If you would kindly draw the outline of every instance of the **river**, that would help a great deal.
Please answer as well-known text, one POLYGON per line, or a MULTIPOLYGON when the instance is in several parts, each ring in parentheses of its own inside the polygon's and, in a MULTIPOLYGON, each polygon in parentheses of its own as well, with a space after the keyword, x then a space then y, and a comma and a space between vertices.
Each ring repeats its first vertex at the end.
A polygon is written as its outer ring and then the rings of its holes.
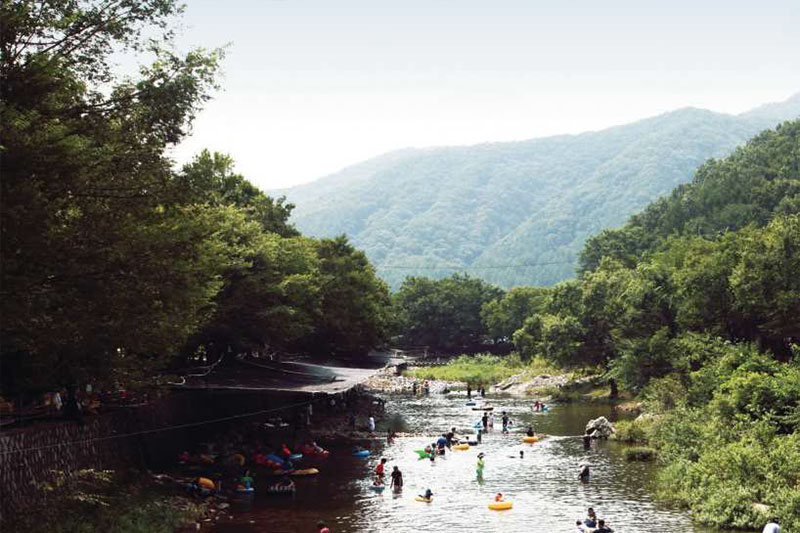
POLYGON ((586 404, 553 405, 547 413, 533 413, 526 402, 517 398, 490 398, 498 420, 495 430, 484 436, 482 444, 467 451, 452 451, 434 462, 418 459, 414 451, 433 441, 436 435, 455 425, 459 432, 471 431, 480 414, 467 405, 464 393, 423 397, 393 396, 387 397, 387 422, 399 430, 428 436, 398 438, 393 445, 377 449, 367 460, 350 457, 347 450, 337 450, 321 467, 319 476, 297 479, 297 494, 293 498, 260 496, 249 510, 237 514, 234 524, 216 527, 217 531, 247 530, 257 532, 286 533, 314 532, 317 520, 324 519, 334 533, 367 532, 418 533, 432 531, 460 531, 573 533, 576 519, 584 517, 589 506, 618 533, 711 533, 716 531, 693 525, 688 512, 662 505, 654 500, 655 464, 625 461, 623 444, 611 441, 593 442, 590 450, 584 450, 580 436, 587 420, 602 415, 614 419, 610 406, 586 404), (381 456, 388 458, 387 474, 396 464, 404 474, 405 486, 401 495, 386 490, 380 495, 370 489, 371 473, 381 456), (487 505, 498 491, 515 505, 510 511, 489 511, 487 505), (522 444, 522 431, 530 424, 549 437, 535 444, 522 444), (516 423, 509 435, 500 434, 499 415, 505 409, 516 423), (476 479, 475 465, 478 452, 484 452, 486 465, 482 482, 476 479), (591 481, 584 484, 577 481, 578 466, 584 463, 591 466, 591 481), (413 497, 429 488, 435 493, 432 503, 416 502, 413 497))

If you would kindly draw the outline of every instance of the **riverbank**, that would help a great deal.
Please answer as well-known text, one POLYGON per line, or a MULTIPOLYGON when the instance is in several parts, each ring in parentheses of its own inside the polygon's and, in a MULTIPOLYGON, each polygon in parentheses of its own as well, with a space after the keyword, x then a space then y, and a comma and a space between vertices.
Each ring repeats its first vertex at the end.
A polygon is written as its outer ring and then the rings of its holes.
POLYGON ((395 376, 392 368, 367 383, 375 391, 388 393, 413 391, 414 383, 419 387, 422 380, 427 380, 432 393, 466 389, 468 385, 475 390, 483 386, 491 393, 525 397, 534 397, 542 401, 557 402, 588 402, 615 403, 630 399, 628 395, 621 399, 613 396, 605 377, 601 375, 578 376, 561 371, 540 358, 523 363, 517 356, 500 357, 489 355, 461 356, 444 365, 411 367, 405 370, 402 376, 395 376))
POLYGON ((51 533, 70 533, 86 531, 109 531, 129 533, 170 533, 185 527, 196 529, 195 524, 213 520, 218 512, 216 502, 212 499, 202 502, 194 499, 149 475, 131 472, 83 470, 70 474, 56 473, 52 481, 38 484, 39 497, 24 510, 3 519, 3 530, 24 533, 47 531, 51 533))
POLYGON ((546 362, 540 359, 534 359, 525 363, 516 354, 503 357, 485 354, 479 354, 473 356, 463 355, 442 366, 422 366, 410 369, 405 374, 412 378, 452 382, 462 382, 476 388, 482 386, 488 388, 516 375, 524 375, 532 378, 538 375, 547 374, 560 374, 558 370, 546 362))

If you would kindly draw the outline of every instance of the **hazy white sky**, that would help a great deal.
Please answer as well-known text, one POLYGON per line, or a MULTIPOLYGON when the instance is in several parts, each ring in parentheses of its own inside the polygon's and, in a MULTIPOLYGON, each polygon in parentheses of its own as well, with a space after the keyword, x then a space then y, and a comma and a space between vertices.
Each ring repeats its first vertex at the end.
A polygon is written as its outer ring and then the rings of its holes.
POLYGON ((192 137, 176 150, 175 157, 183 162, 203 148, 229 153, 237 161, 237 169, 262 188, 271 189, 304 183, 381 153, 403 147, 460 144, 522 139, 608 127, 681 107, 693 106, 734 113, 768 102, 782 100, 800 90, 800 0, 479 0, 188 0, 180 47, 231 45, 224 65, 223 88, 198 116, 192 137))

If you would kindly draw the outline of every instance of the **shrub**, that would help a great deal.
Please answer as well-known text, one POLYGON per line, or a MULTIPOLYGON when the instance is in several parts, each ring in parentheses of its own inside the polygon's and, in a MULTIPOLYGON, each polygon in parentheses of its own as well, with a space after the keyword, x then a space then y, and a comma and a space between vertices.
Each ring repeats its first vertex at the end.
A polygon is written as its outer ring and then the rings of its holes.
POLYGON ((626 460, 631 461, 650 461, 655 460, 657 453, 655 449, 650 447, 637 446, 635 447, 631 447, 625 450, 625 454, 626 460))
POLYGON ((649 434, 655 422, 655 417, 639 417, 633 420, 622 420, 615 422, 615 428, 616 432, 611 438, 630 443, 648 443, 650 438, 649 434))

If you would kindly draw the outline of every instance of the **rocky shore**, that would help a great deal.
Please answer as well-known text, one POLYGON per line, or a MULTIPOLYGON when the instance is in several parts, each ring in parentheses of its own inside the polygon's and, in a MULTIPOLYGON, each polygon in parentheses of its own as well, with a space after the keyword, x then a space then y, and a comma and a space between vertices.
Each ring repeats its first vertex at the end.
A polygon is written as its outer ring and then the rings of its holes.
MULTIPOLYGON (((365 391, 376 393, 412 393, 415 382, 418 388, 422 387, 423 380, 421 379, 408 377, 396 374, 396 367, 389 367, 372 377, 364 383, 365 391)), ((431 394, 440 393, 445 393, 451 390, 457 390, 466 389, 468 383, 459 381, 427 380, 431 394)))

